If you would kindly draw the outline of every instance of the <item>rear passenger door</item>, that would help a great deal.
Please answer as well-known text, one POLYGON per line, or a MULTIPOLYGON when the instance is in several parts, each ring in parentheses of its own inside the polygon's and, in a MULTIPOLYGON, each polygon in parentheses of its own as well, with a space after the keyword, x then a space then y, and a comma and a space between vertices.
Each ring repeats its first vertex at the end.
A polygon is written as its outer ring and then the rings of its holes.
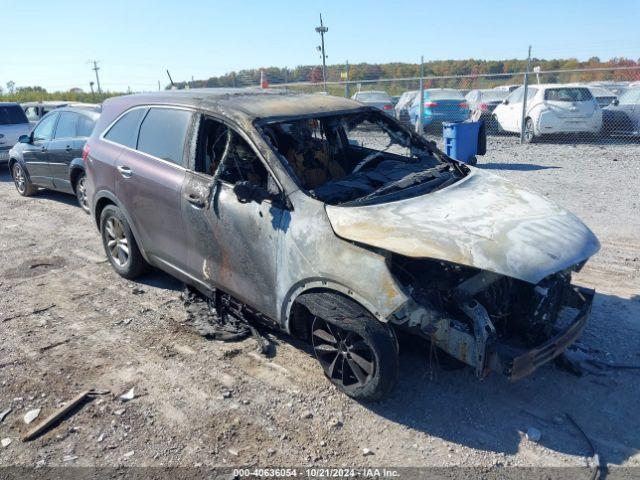
POLYGON ((116 161, 117 172, 115 186, 117 197, 125 206, 138 238, 147 254, 160 264, 183 273, 187 266, 186 238, 181 213, 181 198, 187 154, 186 144, 194 113, 185 108, 152 106, 134 109, 127 113, 135 118, 120 117, 125 124, 118 130, 118 121, 105 135, 105 140, 119 136, 126 145, 116 161))
POLYGON ((48 152, 49 144, 53 137, 55 127, 59 114, 53 113, 42 119, 34 129, 31 138, 31 143, 26 145, 23 151, 23 157, 29 177, 34 184, 48 188, 53 188, 53 183, 48 158, 48 152))
POLYGON ((74 112, 68 112, 64 111, 60 113, 53 140, 49 143, 48 158, 55 189, 72 192, 69 175, 69 166, 72 160, 81 156, 82 154, 83 141, 77 138, 77 132, 80 115, 74 112))

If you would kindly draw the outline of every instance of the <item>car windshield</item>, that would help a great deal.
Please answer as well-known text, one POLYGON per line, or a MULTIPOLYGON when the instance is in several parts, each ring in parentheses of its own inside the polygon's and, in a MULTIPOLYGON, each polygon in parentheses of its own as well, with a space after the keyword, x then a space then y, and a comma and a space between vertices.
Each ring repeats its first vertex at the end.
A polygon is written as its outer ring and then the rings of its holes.
POLYGON ((545 100, 564 102, 573 102, 588 101, 594 99, 588 88, 578 87, 562 87, 560 88, 551 88, 545 90, 545 100))
POLYGON ((459 99, 464 101, 464 97, 461 91, 453 89, 439 89, 437 90, 425 90, 425 96, 432 100, 441 100, 452 99, 457 100, 459 99))
POLYGON ((503 90, 484 90, 480 92, 480 100, 484 102, 498 102, 504 100, 508 96, 510 92, 503 90))
POLYGON ((6 125, 19 124, 30 123, 21 107, 18 105, 6 105, 4 106, 0 105, 0 125, 6 125))
POLYGON ((466 175, 466 169, 452 162, 431 143, 408 132, 395 121, 381 112, 369 110, 364 112, 267 122, 261 128, 301 187, 311 196, 331 205, 375 203, 435 191, 453 183, 466 175))
POLYGON ((360 92, 356 94, 356 100, 360 101, 381 102, 391 102, 390 96, 384 92, 360 92))

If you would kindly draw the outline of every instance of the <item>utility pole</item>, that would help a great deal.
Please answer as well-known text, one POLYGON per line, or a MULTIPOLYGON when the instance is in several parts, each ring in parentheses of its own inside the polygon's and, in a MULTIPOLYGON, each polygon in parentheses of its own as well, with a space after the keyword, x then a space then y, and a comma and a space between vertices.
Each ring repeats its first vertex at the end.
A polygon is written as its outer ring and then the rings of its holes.
POLYGON ((97 66, 97 61, 95 60, 93 60, 93 64, 94 66, 92 70, 96 71, 95 72, 98 95, 102 93, 100 84, 98 70, 101 68, 97 66))
POLYGON ((349 63, 347 59, 345 67, 345 82, 346 80, 345 87, 345 96, 346 98, 350 98, 350 86, 349 67, 349 63))
POLYGON ((528 82, 528 75, 530 70, 531 60, 531 46, 529 46, 528 53, 527 65, 524 77, 524 91, 523 104, 521 117, 521 121, 520 144, 524 143, 525 131, 526 105, 527 107, 528 82))
POLYGON ((320 13, 320 26, 315 28, 315 31, 319 33, 321 37, 321 47, 320 45, 322 60, 322 72, 324 89, 325 93, 327 92, 326 79, 326 57, 324 39, 324 34, 328 32, 328 28, 323 25, 322 15, 320 13))
POLYGON ((418 134, 423 135, 423 127, 424 105, 424 58, 425 57, 421 56, 420 65, 420 76, 419 83, 420 101, 418 111, 418 117, 416 125, 416 129, 418 134))

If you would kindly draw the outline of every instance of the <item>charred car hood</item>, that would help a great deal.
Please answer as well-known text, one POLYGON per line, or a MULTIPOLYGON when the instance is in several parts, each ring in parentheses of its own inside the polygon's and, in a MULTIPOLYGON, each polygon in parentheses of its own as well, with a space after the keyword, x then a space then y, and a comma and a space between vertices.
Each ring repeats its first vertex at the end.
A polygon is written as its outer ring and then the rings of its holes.
POLYGON ((349 207, 326 205, 326 211, 335 233, 340 237, 410 257, 438 259, 494 272, 535 284, 549 275, 584 261, 599 250, 600 245, 594 234, 576 216, 542 197, 494 175, 473 168, 468 176, 443 190, 404 200, 376 205, 349 207))

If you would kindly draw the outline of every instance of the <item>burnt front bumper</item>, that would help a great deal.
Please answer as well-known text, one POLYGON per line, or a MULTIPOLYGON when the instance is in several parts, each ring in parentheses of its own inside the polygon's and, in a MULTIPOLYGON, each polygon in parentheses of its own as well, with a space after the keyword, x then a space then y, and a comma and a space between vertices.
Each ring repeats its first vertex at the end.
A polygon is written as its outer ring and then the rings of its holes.
POLYGON ((590 314, 595 294, 595 290, 569 285, 564 293, 563 307, 577 312, 568 324, 563 327, 551 338, 541 345, 530 350, 521 353, 497 354, 504 374, 512 381, 518 380, 534 372, 537 368, 558 356, 580 337, 585 327, 590 314))

